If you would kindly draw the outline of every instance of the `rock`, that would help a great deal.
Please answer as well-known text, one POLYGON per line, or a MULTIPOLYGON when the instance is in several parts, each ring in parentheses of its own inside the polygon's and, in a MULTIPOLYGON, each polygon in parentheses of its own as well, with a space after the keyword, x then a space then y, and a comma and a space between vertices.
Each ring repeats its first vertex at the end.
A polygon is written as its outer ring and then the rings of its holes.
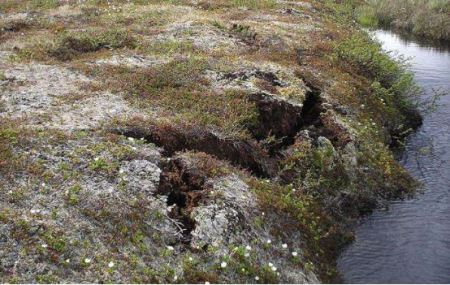
POLYGON ((126 188, 131 192, 143 192, 149 195, 153 195, 156 191, 158 187, 161 171, 159 167, 153 163, 146 160, 135 160, 131 161, 127 161, 121 166, 119 171, 122 175, 122 179, 126 182, 126 188))

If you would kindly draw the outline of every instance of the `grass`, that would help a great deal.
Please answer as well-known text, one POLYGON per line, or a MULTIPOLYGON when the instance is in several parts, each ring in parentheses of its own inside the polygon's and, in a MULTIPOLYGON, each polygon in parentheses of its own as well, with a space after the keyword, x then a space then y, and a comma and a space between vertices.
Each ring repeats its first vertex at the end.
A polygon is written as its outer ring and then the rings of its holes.
POLYGON ((394 1, 386 0, 366 0, 363 5, 357 8, 356 15, 358 22, 365 26, 372 27, 388 27, 411 33, 417 36, 423 37, 434 40, 450 40, 450 2, 446 0, 398 0, 394 1))
POLYGON ((371 83, 370 87, 372 96, 378 101, 382 101, 384 106, 384 112, 390 127, 391 132, 402 133, 405 129, 404 122, 408 122, 406 128, 420 124, 421 119, 416 110, 417 106, 413 103, 417 98, 420 93, 419 87, 415 84, 414 79, 412 74, 406 71, 406 62, 402 59, 392 59, 388 53, 384 52, 379 44, 371 40, 367 34, 361 33, 355 35, 336 44, 334 50, 336 56, 338 61, 347 65, 351 72, 355 73, 370 79, 371 83))
POLYGON ((214 92, 208 88, 209 83, 203 75, 209 64, 201 57, 192 57, 188 59, 175 60, 160 66, 134 70, 135 69, 112 68, 108 70, 104 69, 100 71, 106 79, 112 80, 111 84, 120 90, 124 90, 128 93, 127 98, 141 107, 153 109, 158 108, 160 113, 174 122, 182 123, 184 125, 197 125, 218 130, 224 134, 236 137, 245 137, 249 135, 247 130, 256 123, 257 115, 256 107, 248 98, 247 94, 242 91, 230 89, 223 92, 214 92))

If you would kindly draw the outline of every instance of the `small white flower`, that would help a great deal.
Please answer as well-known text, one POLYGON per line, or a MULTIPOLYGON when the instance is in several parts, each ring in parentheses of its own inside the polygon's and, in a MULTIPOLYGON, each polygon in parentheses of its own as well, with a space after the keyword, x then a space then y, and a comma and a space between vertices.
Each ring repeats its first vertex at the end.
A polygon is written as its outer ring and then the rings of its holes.
POLYGON ((89 262, 90 264, 91 260, 90 258, 86 258, 85 257, 84 262, 88 264, 89 262))
POLYGON ((42 244, 41 247, 43 248, 47 248, 49 246, 46 244, 42 244))
POLYGON ((31 214, 35 214, 40 212, 40 210, 36 209, 31 209, 30 212, 31 214))
POLYGON ((177 281, 178 278, 176 274, 173 279, 175 281, 177 281))
POLYGON ((136 147, 132 147, 132 150, 137 150, 137 148, 136 147))
POLYGON ((298 254, 295 250, 293 253, 292 251, 292 256, 296 257, 297 255, 298 257, 298 254))
POLYGON ((277 268, 275 266, 273 266, 271 267, 272 271, 275 271, 273 272, 277 271, 277 268))
POLYGON ((112 261, 108 263, 108 267, 111 268, 115 266, 115 263, 112 261))
POLYGON ((42 183, 41 186, 44 187, 46 186, 46 183, 42 183))
POLYGON ((271 239, 269 239, 265 242, 268 244, 271 244, 272 243, 271 239))
POLYGON ((222 261, 220 265, 221 267, 222 268, 226 268, 227 266, 227 262, 223 261, 223 263, 222 261))
POLYGON ((120 174, 123 174, 124 172, 123 168, 122 170, 121 168, 119 171, 120 174))
POLYGON ((285 249, 289 246, 285 243, 283 245, 282 243, 282 248, 285 249))
POLYGON ((134 138, 132 137, 128 137, 128 139, 130 142, 134 142, 134 138))
POLYGON ((66 259, 65 261, 66 263, 70 263, 70 259, 66 259))
POLYGON ((171 251, 175 250, 174 249, 174 247, 172 246, 167 246, 167 249, 171 251))
POLYGON ((273 267, 273 263, 270 262, 268 263, 269 267, 273 267))
POLYGON ((257 281, 261 280, 260 279, 259 276, 256 276, 254 279, 257 281))
POLYGON ((251 254, 247 252, 243 255, 246 257, 249 257, 250 255, 251 254))
POLYGON ((265 212, 262 212, 262 216, 265 216, 265 212))
POLYGON ((245 268, 242 268, 241 271, 244 272, 246 271, 245 268))
POLYGON ((95 157, 94 160, 95 161, 99 161, 100 158, 99 157, 95 157))
POLYGON ((251 250, 251 246, 247 245, 246 248, 246 250, 250 251, 251 250))
POLYGON ((187 258, 190 260, 188 261, 193 261, 193 258, 191 257, 187 258))

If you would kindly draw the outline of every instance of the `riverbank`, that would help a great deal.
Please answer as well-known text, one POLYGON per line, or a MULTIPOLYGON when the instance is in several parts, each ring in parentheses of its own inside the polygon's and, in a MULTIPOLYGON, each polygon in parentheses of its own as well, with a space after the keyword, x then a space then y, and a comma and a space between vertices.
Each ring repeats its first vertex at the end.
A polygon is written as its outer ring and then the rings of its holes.
POLYGON ((411 76, 353 23, 351 7, 329 1, 249 1, 125 1, 107 2, 9 1, 2 3, 0 58, 0 134, 1 256, 0 273, 3 282, 279 282, 296 283, 330 281, 336 277, 335 258, 341 246, 351 240, 350 223, 376 208, 381 200, 408 195, 414 191, 417 183, 394 159, 389 148, 422 122, 411 99, 417 92, 411 76))
POLYGON ((401 33, 413 35, 420 39, 424 38, 430 41, 446 43, 447 47, 450 42, 450 2, 445 0, 426 1, 424 0, 401 0, 397 1, 381 0, 373 1, 362 1, 356 10, 356 17, 361 24, 367 27, 376 28, 382 27, 389 28, 401 33))
MULTIPOLYGON (((448 150, 450 118, 447 116, 450 100, 449 96, 442 96, 432 112, 424 112, 423 125, 406 140, 402 153, 398 158, 400 162, 423 186, 423 190, 412 199, 391 201, 382 209, 377 210, 357 225, 355 232, 355 241, 343 253, 337 262, 345 283, 449 283, 449 266, 448 261, 450 254, 448 246, 449 225, 444 217, 448 216, 450 209, 448 201, 450 180, 446 174, 450 168, 450 154, 448 150)), ((393 32, 379 30, 373 33, 374 37, 381 42, 384 49, 393 51, 393 54, 401 54, 411 59, 408 69, 413 72, 417 83, 423 90, 422 101, 431 100, 438 89, 443 94, 450 92, 450 51, 439 46, 425 46, 421 43, 406 40, 393 32)))

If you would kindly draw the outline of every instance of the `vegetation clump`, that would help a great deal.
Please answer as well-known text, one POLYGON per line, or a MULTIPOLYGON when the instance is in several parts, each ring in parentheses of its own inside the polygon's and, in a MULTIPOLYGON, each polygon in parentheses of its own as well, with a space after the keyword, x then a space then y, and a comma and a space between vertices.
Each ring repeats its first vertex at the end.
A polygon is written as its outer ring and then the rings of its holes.
POLYGON ((65 34, 58 39, 55 47, 48 50, 49 55, 63 61, 70 60, 82 54, 86 53, 95 52, 104 49, 117 49, 126 47, 129 48, 136 48, 136 42, 135 38, 125 31, 113 30, 96 34, 65 34))

